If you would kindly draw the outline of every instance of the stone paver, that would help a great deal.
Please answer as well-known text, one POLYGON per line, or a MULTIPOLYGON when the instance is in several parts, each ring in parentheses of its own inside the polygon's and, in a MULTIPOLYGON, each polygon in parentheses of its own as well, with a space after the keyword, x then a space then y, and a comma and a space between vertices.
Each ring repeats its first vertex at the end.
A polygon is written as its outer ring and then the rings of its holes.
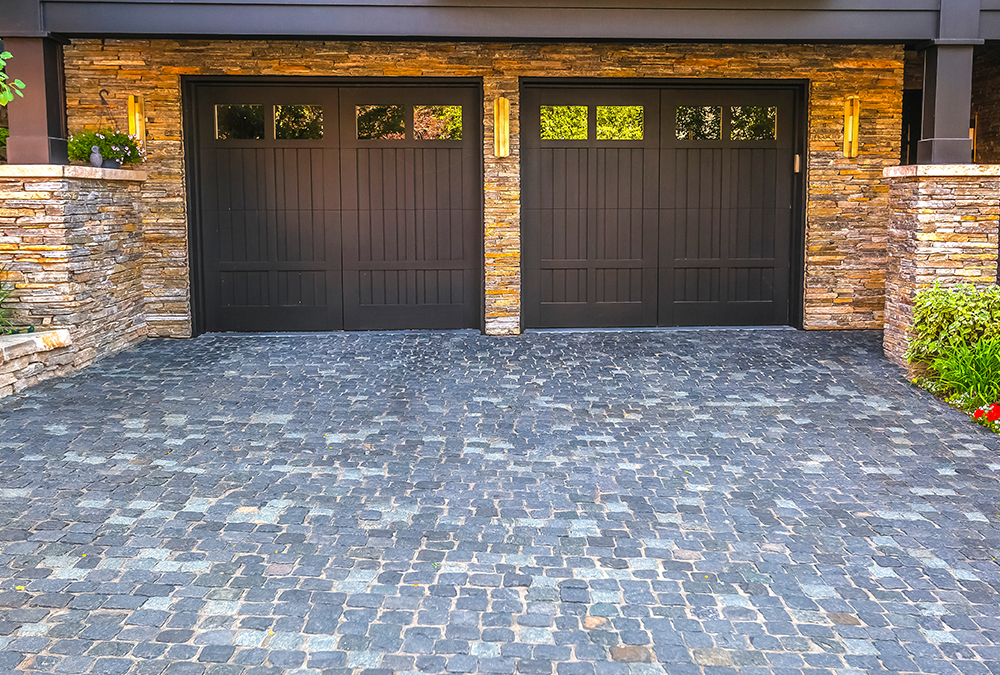
POLYGON ((1000 673, 1000 514, 1000 440, 906 383, 881 355, 880 334, 777 331, 541 333, 497 340, 470 332, 270 336, 206 336, 190 341, 151 341, 63 380, 51 381, 0 405, 0 673, 223 675, 234 674, 542 673, 558 675, 956 673, 1000 673))

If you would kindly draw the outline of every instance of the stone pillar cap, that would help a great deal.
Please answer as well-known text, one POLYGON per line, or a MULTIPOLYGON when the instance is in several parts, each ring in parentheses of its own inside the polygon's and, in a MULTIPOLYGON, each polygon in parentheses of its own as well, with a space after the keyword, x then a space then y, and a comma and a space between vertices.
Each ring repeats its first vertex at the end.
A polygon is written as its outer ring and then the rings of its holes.
POLYGON ((1000 176, 1000 165, 966 164, 917 164, 888 167, 883 170, 883 176, 891 178, 912 177, 983 177, 1000 176))
POLYGON ((114 180, 135 181, 147 181, 147 173, 143 171, 107 169, 84 166, 42 164, 36 165, 25 165, 0 165, 0 178, 68 178, 114 180))

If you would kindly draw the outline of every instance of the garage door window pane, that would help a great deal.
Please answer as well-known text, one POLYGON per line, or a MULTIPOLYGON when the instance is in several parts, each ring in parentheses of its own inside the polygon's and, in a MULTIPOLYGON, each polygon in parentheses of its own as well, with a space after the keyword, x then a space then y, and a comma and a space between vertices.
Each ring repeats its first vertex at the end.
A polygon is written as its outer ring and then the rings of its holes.
POLYGON ((541 130, 541 139, 548 140, 586 140, 588 136, 588 106, 541 106, 540 114, 541 130))
POLYGON ((416 105, 414 109, 414 138, 422 140, 462 140, 462 106, 438 106, 416 105))
POLYGON ((676 135, 678 140, 721 140, 721 131, 722 108, 717 106, 699 106, 693 107, 681 106, 677 108, 676 123, 676 135))
POLYGON ((597 106, 597 140, 643 140, 643 106, 597 106))
POLYGON ((731 136, 732 140, 750 141, 755 140, 776 140, 776 107, 741 106, 731 108, 732 123, 731 136))
POLYGON ((358 140, 374 140, 403 139, 405 130, 404 109, 403 105, 364 105, 356 107, 357 128, 358 140))
POLYGON ((262 105, 216 105, 216 138, 220 140, 260 140, 264 138, 264 110, 262 105))
POLYGON ((323 139, 323 111, 322 106, 301 105, 276 105, 275 110, 275 138, 284 140, 323 139))

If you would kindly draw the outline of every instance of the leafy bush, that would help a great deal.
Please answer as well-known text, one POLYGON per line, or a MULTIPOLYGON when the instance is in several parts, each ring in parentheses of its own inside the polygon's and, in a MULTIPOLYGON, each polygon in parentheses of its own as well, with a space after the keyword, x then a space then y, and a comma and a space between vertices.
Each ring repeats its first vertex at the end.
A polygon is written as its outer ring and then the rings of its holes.
POLYGON ((10 316, 10 310, 6 305, 14 289, 13 285, 7 280, 8 272, 6 266, 0 264, 0 335, 6 335, 13 332, 13 325, 10 316))
POLYGON ((75 161, 89 162, 93 145, 98 147, 103 159, 117 159, 123 164, 141 163, 144 159, 144 154, 135 137, 110 129, 100 129, 95 131, 87 131, 71 136, 68 142, 68 151, 69 159, 75 161))
POLYGON ((931 288, 919 292, 915 299, 910 343, 906 356, 911 363, 922 363, 933 365, 935 359, 946 356, 948 349, 957 342, 971 346, 984 339, 1000 338, 1000 286, 976 287, 970 284, 945 289, 936 284, 931 288))
POLYGON ((0 127, 0 148, 6 148, 7 139, 9 136, 9 130, 4 127, 0 127))
POLYGON ((942 388, 963 394, 960 407, 967 409, 976 408, 1000 401, 1000 337, 995 338, 982 339, 970 345, 960 340, 956 340, 949 344, 943 355, 935 358, 931 365, 936 381, 942 388))

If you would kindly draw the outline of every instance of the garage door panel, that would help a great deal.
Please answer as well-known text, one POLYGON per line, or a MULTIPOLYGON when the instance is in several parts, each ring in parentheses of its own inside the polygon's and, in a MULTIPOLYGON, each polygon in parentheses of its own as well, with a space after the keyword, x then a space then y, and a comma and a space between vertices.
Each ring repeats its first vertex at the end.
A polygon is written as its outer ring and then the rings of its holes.
POLYGON ((566 141, 538 140, 540 105, 590 105, 590 120, 594 119, 593 105, 608 105, 613 98, 630 96, 616 87, 595 87, 591 90, 525 88, 522 107, 526 205, 542 205, 524 210, 525 319, 528 325, 596 326, 601 325, 669 325, 785 323, 788 315, 792 188, 793 95, 791 90, 710 89, 684 86, 633 94, 657 99, 660 106, 645 104, 644 123, 647 134, 641 142, 616 144, 593 138, 566 141), (583 250, 565 245, 572 242, 572 225, 579 223, 586 241, 583 250), (586 157, 586 164, 567 161, 569 156, 586 157), (537 251, 527 247, 539 237, 537 251))
POLYGON ((206 327, 210 330, 302 330, 475 327, 479 323, 481 260, 477 246, 481 215, 478 152, 480 95, 474 88, 405 86, 350 88, 331 86, 250 86, 203 87, 198 89, 199 175, 201 245, 206 327), (445 118, 433 117, 442 106, 462 105, 461 132, 416 137, 412 125, 417 104, 428 104, 431 127, 445 118), (356 117, 359 105, 392 105, 406 114, 389 122, 405 125, 405 133, 360 133, 356 117), (220 106, 257 117, 248 127, 227 120, 226 134, 215 132, 220 106))

